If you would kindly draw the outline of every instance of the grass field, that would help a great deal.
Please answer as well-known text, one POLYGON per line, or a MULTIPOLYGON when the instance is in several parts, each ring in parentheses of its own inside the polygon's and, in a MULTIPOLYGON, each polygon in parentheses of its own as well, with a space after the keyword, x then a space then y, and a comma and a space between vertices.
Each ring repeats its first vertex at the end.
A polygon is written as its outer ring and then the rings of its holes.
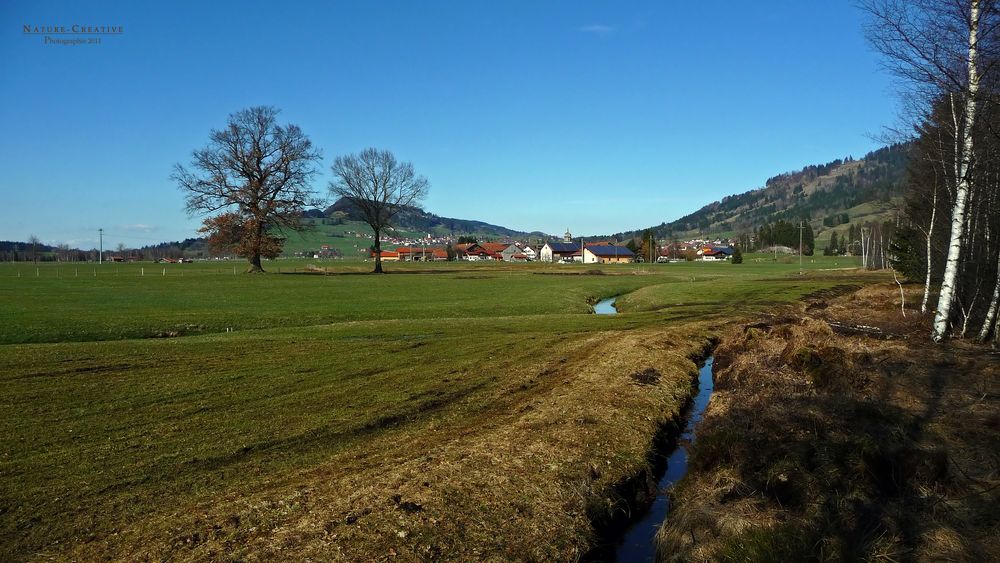
POLYGON ((0 558, 219 558, 232 551, 248 558, 350 558, 396 553, 413 558, 567 558, 586 549, 592 521, 612 488, 645 467, 651 437, 678 412, 688 391, 693 362, 717 327, 742 314, 828 288, 872 279, 841 259, 815 257, 803 266, 750 256, 744 265, 693 263, 593 267, 581 266, 476 264, 392 264, 390 276, 361 275, 371 264, 343 263, 326 275, 288 273, 307 262, 274 261, 265 275, 233 275, 230 264, 147 265, 64 265, 0 265, 0 403, 7 415, 0 422, 0 558), (594 299, 620 294, 620 316, 589 315, 594 299), (653 385, 637 385, 631 376, 647 368, 664 375, 653 385))
MULTIPOLYGON (((284 254, 290 256, 303 251, 314 252, 325 246, 338 250, 346 258, 354 258, 363 257, 373 242, 370 226, 360 221, 344 221, 335 224, 329 219, 307 218, 302 220, 306 226, 305 230, 283 232, 279 234, 286 238, 284 249, 284 254), (368 236, 359 238, 358 232, 368 236)), ((401 230, 392 232, 393 235, 404 238, 419 239, 428 233, 401 230)))

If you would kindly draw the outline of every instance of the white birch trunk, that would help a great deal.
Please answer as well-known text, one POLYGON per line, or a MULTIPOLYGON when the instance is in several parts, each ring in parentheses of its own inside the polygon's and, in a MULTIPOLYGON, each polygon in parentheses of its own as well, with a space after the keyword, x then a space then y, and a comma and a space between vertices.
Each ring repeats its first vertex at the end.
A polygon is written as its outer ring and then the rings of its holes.
POLYGON ((962 130, 962 151, 956 183, 955 203, 952 216, 951 233, 944 275, 933 325, 932 338, 936 343, 942 341, 947 334, 952 305, 955 299, 955 293, 962 250, 967 200, 970 187, 970 162, 974 149, 973 136, 976 114, 976 101, 979 83, 977 63, 978 53, 977 39, 979 24, 979 0, 970 0, 970 7, 968 61, 968 81, 964 112, 964 126, 962 130))
POLYGON ((926 251, 927 263, 925 285, 923 297, 921 305, 921 314, 926 314, 930 291, 932 272, 932 239, 935 220, 936 216, 937 196, 937 182, 935 181, 934 189, 932 199, 932 210, 929 227, 925 232, 926 238, 926 251))
POLYGON ((997 278, 993 293, 987 313, 981 329, 978 335, 977 340, 981 342, 986 342, 993 328, 996 321, 998 306, 998 302, 1000 302, 1000 253, 998 253, 997 268, 998 266, 997 278))
POLYGON ((862 264, 864 269, 868 269, 868 260, 867 262, 868 253, 867 240, 865 234, 865 230, 863 226, 860 230, 861 232, 861 240, 862 260, 862 264))

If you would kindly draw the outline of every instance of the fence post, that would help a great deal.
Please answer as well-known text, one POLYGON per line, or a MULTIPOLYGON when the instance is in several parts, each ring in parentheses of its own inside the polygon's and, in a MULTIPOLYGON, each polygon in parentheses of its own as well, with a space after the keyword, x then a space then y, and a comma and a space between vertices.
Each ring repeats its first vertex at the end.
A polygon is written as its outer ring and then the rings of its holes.
POLYGON ((141 277, 144 277, 144 267, 141 267, 141 277))
POLYGON ((165 276, 165 266, 163 269, 162 276, 166 277, 165 276))

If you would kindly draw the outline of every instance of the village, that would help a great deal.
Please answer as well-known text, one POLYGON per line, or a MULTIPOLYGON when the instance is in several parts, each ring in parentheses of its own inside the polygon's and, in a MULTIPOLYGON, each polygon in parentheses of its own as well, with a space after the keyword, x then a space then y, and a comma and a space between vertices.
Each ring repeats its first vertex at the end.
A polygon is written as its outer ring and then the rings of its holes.
POLYGON ((533 245, 522 241, 488 242, 463 242, 453 245, 449 242, 441 246, 441 240, 429 240, 425 243, 400 245, 393 250, 381 250, 380 257, 382 261, 483 261, 577 263, 592 264, 613 264, 654 261, 659 263, 675 261, 726 261, 733 255, 734 251, 724 240, 694 240, 682 243, 678 242, 657 246, 651 258, 617 242, 603 241, 586 242, 582 239, 575 240, 568 230, 560 242, 547 242, 533 245))

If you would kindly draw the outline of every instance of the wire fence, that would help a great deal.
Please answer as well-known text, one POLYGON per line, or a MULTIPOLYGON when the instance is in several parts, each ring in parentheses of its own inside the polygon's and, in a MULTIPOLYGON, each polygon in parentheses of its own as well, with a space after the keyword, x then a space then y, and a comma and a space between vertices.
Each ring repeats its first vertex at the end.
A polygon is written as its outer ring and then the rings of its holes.
MULTIPOLYGON (((103 278, 126 277, 194 277, 217 276, 237 276, 247 271, 246 265, 238 266, 207 267, 200 265, 193 267, 178 264, 165 266, 156 264, 144 265, 64 265, 2 264, 0 268, 0 278, 103 278)), ((302 273, 316 271, 312 268, 301 266, 275 266, 264 269, 272 273, 302 273)))

